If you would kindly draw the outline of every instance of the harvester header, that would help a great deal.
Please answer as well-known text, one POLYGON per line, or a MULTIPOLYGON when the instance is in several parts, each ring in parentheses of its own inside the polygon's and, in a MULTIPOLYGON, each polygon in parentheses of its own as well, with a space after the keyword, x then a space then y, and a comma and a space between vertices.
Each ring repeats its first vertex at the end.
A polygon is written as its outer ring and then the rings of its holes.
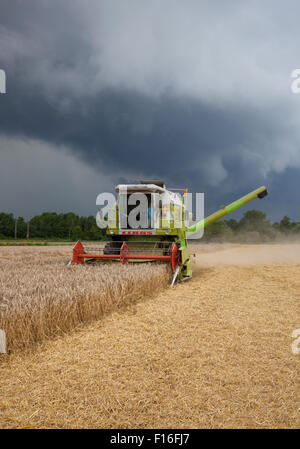
POLYGON ((118 195, 118 200, 112 212, 113 220, 108 220, 106 233, 112 241, 104 242, 103 247, 84 247, 79 240, 73 248, 73 264, 118 262, 124 264, 131 262, 138 263, 142 262, 163 263, 169 264, 173 273, 172 286, 176 280, 186 280, 191 278, 192 274, 191 260, 187 243, 187 239, 195 233, 256 198, 260 199, 266 196, 268 192, 265 186, 260 187, 237 200, 196 223, 191 226, 187 224, 186 216, 187 212, 184 202, 184 198, 177 194, 175 190, 181 190, 183 194, 187 193, 187 189, 167 189, 163 181, 143 181, 139 184, 128 184, 118 185, 115 189, 118 195), (128 217, 136 206, 130 198, 133 193, 144 195, 149 202, 144 217, 143 226, 132 226, 128 217), (164 209, 164 200, 171 205, 169 209, 164 209), (159 194, 159 202, 153 206, 153 202, 157 201, 155 194, 159 194), (156 220, 153 219, 156 211, 160 212, 156 220), (179 212, 180 220, 174 218, 179 212), (156 227, 152 226, 155 221, 156 227))

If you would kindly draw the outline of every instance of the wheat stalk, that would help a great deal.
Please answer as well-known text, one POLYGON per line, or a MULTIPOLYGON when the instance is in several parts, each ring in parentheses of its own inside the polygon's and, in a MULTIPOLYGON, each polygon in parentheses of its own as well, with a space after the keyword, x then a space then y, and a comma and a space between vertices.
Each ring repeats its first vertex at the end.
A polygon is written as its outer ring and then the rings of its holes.
POLYGON ((66 261, 70 255, 70 248, 2 248, 0 254, 0 328, 6 331, 8 349, 26 348, 42 341, 70 331, 80 325, 101 318, 104 314, 121 307, 135 302, 167 285, 169 281, 169 271, 166 266, 150 263, 125 266, 118 264, 95 266, 66 266, 66 261))

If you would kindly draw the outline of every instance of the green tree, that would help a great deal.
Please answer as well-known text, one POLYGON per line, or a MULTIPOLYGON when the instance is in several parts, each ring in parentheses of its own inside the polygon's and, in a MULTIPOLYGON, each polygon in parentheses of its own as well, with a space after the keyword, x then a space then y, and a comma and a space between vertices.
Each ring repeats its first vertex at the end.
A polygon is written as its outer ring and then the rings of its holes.
POLYGON ((73 213, 71 212, 69 212, 63 215, 63 223, 65 231, 65 235, 70 241, 71 239, 71 238, 73 227, 75 227, 79 221, 79 217, 73 213))
POLYGON ((237 230, 239 234, 256 233, 252 234, 256 239, 259 234, 262 241, 266 241, 274 239, 276 232, 273 228, 271 224, 267 219, 266 214, 260 211, 256 210, 250 210, 245 212, 242 218, 239 223, 237 230))
POLYGON ((260 229, 267 223, 266 214, 260 211, 256 210, 250 210, 246 212, 245 212, 242 218, 239 222, 239 227, 237 228, 245 230, 244 229, 251 231, 257 231, 259 227, 260 229))
POLYGON ((17 237, 22 239, 26 238, 27 228, 27 224, 24 219, 23 217, 18 217, 17 222, 17 237))
POLYGON ((83 233, 81 227, 78 225, 76 226, 72 229, 72 233, 71 234, 72 240, 78 240, 83 238, 83 233))
POLYGON ((14 237, 15 220, 13 214, 4 213, 0 213, 0 233, 4 238, 14 237))
POLYGON ((225 220, 228 227, 229 227, 234 231, 236 231, 239 225, 239 222, 237 220, 233 219, 229 219, 225 220))
POLYGON ((293 227, 292 225, 292 230, 293 234, 299 234, 300 232, 300 223, 294 222, 296 223, 292 223, 293 227))
POLYGON ((226 220, 222 220, 224 221, 219 221, 212 224, 205 228, 204 235, 204 239, 203 241, 211 242, 212 241, 222 242, 227 241, 225 240, 230 241, 231 237, 232 237, 233 233, 232 229, 228 226, 226 220))
POLYGON ((284 233, 286 234, 290 232, 292 229, 293 225, 290 220, 290 219, 286 214, 282 219, 279 224, 279 230, 284 233))

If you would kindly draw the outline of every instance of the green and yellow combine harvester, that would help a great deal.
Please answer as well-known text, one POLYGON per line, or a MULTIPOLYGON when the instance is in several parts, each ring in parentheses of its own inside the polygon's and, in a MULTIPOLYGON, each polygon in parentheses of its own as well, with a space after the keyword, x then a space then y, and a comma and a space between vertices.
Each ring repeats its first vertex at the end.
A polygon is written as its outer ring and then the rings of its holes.
MULTIPOLYGON (((169 264, 173 273, 172 287, 176 280, 181 281, 190 279, 192 275, 192 265, 187 241, 189 237, 256 198, 264 198, 268 193, 266 187, 262 186, 237 200, 196 223, 189 225, 186 218, 188 213, 184 202, 184 196, 188 189, 167 189, 163 181, 141 181, 141 184, 119 185, 115 188, 118 198, 113 213, 113 220, 108 220, 106 233, 112 240, 104 242, 102 247, 86 247, 79 241, 74 245, 72 264, 89 264, 115 262, 123 264, 131 262, 144 262, 165 263, 169 264), (143 193, 149 201, 150 206, 152 205, 151 199, 157 194, 162 198, 165 194, 172 200, 167 221, 166 216, 166 210, 163 210, 163 206, 160 202, 157 210, 160 210, 158 226, 153 227, 153 220, 148 220, 148 227, 131 228, 128 224, 124 227, 124 217, 127 218, 133 206, 128 203, 128 197, 133 193, 143 193), (180 220, 175 220, 176 210, 181 214, 180 220), (182 190, 183 195, 181 196, 171 190, 182 190)), ((149 216, 153 216, 150 208, 149 216)))

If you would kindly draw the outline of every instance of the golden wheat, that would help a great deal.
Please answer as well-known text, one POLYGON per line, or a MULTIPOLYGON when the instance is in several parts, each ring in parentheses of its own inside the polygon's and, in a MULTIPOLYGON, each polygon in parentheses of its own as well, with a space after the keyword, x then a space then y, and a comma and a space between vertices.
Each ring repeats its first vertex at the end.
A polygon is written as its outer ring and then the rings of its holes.
MULTIPOLYGON (((299 328, 300 280, 300 245, 191 245, 191 250, 197 254, 192 280, 162 291, 147 301, 140 301, 120 313, 115 312, 65 335, 42 343, 30 353, 18 351, 0 361, 0 428, 184 428, 300 428, 299 402, 299 382, 300 354, 294 354, 291 347, 293 330, 299 328)), ((75 267, 65 278, 66 285, 71 274, 90 273, 85 267, 75 267)), ((53 264, 61 263, 66 257, 65 251, 57 258, 48 248, 53 264)), ((30 254, 25 250, 14 257, 15 261, 30 254)), ((76 275, 73 283, 85 282, 83 274, 80 281, 76 275)), ((0 256, 11 258, 11 254, 0 252, 0 256)))
POLYGON ((167 268, 161 265, 145 264, 122 266, 118 264, 95 266, 76 266, 66 267, 66 261, 71 255, 71 249, 63 247, 49 248, 45 247, 35 248, 30 247, 14 248, 9 247, 0 249, 0 329, 5 329, 9 349, 29 347, 47 338, 62 334, 69 331, 82 323, 90 322, 98 319, 108 312, 137 301, 143 297, 153 293, 163 286, 167 285, 169 277, 167 268))

